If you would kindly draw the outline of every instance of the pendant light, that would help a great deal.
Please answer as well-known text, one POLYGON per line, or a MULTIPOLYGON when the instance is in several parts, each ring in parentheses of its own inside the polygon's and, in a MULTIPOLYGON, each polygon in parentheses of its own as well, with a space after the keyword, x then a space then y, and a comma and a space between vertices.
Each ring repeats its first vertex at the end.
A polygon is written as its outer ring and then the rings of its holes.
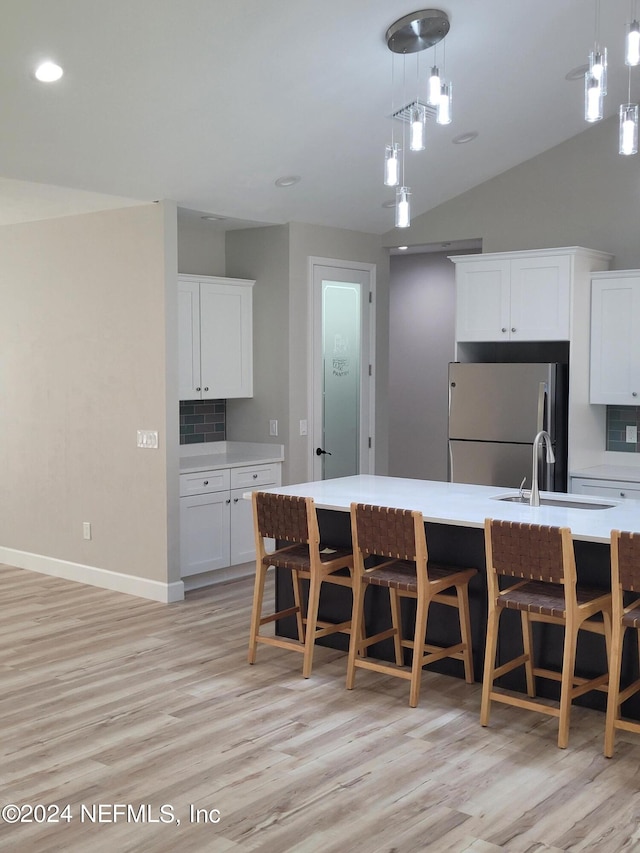
POLYGON ((603 92, 598 80, 594 75, 587 71, 585 74, 585 120, 590 123, 598 121, 603 118, 604 112, 603 92))
POLYGON ((637 18, 636 0, 630 0, 630 23, 628 24, 625 42, 625 63, 629 66, 636 66, 640 64, 640 23, 637 18))
POLYGON ((629 103, 620 106, 619 119, 619 153, 622 155, 632 155, 637 153, 638 149, 638 105, 629 103))
MULTIPOLYGON (((432 67, 431 78, 437 77, 437 88, 434 80, 428 89, 426 106, 418 97, 407 106, 406 101, 406 54, 417 53, 435 45, 445 37, 449 30, 449 20, 446 13, 437 9, 428 9, 409 14, 398 20, 388 28, 386 35, 387 45, 392 54, 403 54, 405 62, 403 68, 403 107, 396 112, 392 95, 392 120, 399 119, 403 121, 403 134, 401 147, 392 137, 391 144, 385 147, 385 185, 396 186, 395 215, 395 227, 400 228, 410 228, 411 216, 410 202, 411 190, 405 182, 405 157, 407 125, 409 133, 409 148, 412 152, 425 150, 426 144, 426 124, 428 115, 438 114, 445 119, 447 111, 450 117, 450 99, 445 106, 441 106, 443 87, 437 66, 432 67), (428 106, 433 107, 429 113, 428 106)), ((416 77, 419 85, 420 80, 419 57, 416 77)), ((394 86, 393 60, 392 56, 392 90, 394 86)), ((446 93, 450 98, 450 87, 446 93)))
POLYGON ((436 119, 437 123, 443 125, 451 124, 452 118, 452 83, 443 82, 441 86, 441 95, 438 103, 436 119))
POLYGON ((595 0, 595 27, 594 46, 589 55, 589 66, 585 76, 585 121, 594 122, 601 120, 604 115, 604 106, 603 99, 607 92, 607 49, 599 44, 600 18, 600 0, 595 0))

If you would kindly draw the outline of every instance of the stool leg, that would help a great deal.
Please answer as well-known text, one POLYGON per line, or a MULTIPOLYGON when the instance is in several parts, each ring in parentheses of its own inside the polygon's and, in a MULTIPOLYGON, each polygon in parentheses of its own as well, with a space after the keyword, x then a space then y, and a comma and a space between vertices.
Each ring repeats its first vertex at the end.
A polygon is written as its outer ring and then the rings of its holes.
POLYGON ((294 570, 292 572, 292 579, 294 602, 297 609, 296 617, 298 636, 299 641, 304 644, 305 640, 305 632, 303 616, 303 609, 302 598, 301 583, 298 571, 294 570))
POLYGON ((463 657, 465 676, 466 683, 474 683, 474 673, 472 651, 472 645, 468 588, 468 583, 464 583, 456 587, 460 625, 461 639, 465 646, 463 657))
POLYGON ((525 670, 527 693, 529 697, 535 697, 536 693, 535 686, 535 680, 533 672, 533 648, 532 627, 528 612, 521 610, 521 623, 524 655, 526 655, 525 670))
POLYGON ((560 712, 559 719, 558 748, 566 748, 568 744, 571 708, 574 679, 576 649, 578 628, 572 620, 568 620, 565 629, 565 635, 561 681, 560 712))
POLYGON ((410 688, 410 694, 409 703, 410 707, 417 707, 419 696, 424 654, 424 646, 426 639, 427 622, 429 602, 425 600, 423 596, 419 596, 417 601, 415 631, 414 636, 410 688))
MULTIPOLYGON (((609 678, 605 731, 604 754, 607 758, 613 757, 615 736, 615 723, 619 716, 619 694, 623 640, 625 629, 618 620, 613 626, 612 635, 611 652, 609 662, 609 678)), ((640 641, 640 631, 638 637, 640 641)))
POLYGON ((254 586, 254 592, 251 619, 250 628, 250 635, 248 657, 248 661, 251 665, 256 661, 257 639, 259 634, 264 592, 265 581, 268 567, 263 565, 261 561, 256 561, 256 572, 254 586))
MULTIPOLYGON (((360 652, 362 643, 366 637, 364 622, 364 598, 366 587, 361 581, 359 577, 355 577, 353 587, 353 601, 349 650, 347 669, 346 688, 350 690, 354 687, 356 671, 356 657, 360 652)), ((366 650, 362 647, 362 655, 364 656, 366 650)))
POLYGON ((396 665, 400 666, 404 666, 404 659, 402 645, 402 627, 401 616, 400 597, 397 590, 391 588, 389 589, 392 624, 395 632, 394 637, 394 648, 396 665))
POLYGON ((490 696, 493 686, 499 624, 500 616, 503 609, 493 606, 490 610, 488 616, 482 693, 480 722, 482 726, 487 726, 489 721, 491 700, 490 696))
POLYGON ((311 673, 317 628, 317 624, 319 601, 321 585, 321 579, 317 572, 312 572, 311 576, 307 609, 305 648, 303 659, 303 677, 308 678, 311 673))

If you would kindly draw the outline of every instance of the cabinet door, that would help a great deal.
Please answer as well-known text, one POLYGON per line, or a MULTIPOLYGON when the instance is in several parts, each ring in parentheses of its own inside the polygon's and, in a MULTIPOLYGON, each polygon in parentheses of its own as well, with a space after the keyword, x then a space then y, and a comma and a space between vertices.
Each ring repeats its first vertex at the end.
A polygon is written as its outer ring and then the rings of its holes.
POLYGON ((570 340, 570 290, 571 262, 569 256, 550 256, 548 257, 520 258, 511 260, 511 295, 510 340, 517 341, 570 340))
POLYGON ((178 287, 178 353, 179 375, 179 400, 201 399, 200 347, 200 324, 199 283, 179 280, 178 287))
POLYGON ((594 279, 592 285, 590 391, 590 403, 635 406, 640 405, 640 277, 626 277, 594 279))
POLYGON ((223 398, 251 397, 253 393, 252 316, 252 286, 201 281, 200 286, 200 343, 203 398, 223 398))
POLYGON ((505 341, 509 339, 510 322, 509 261, 488 260, 456 264, 456 340, 461 341, 505 341))
POLYGON ((246 489, 231 490, 231 518, 230 523, 231 527, 230 550, 231 550, 230 561, 231 565, 253 561, 256 555, 252 508, 252 502, 243 498, 246 489))
POLYGON ((181 573, 183 577, 226 567, 230 565, 229 527, 230 523, 230 493, 226 491, 180 498, 180 557, 181 573))

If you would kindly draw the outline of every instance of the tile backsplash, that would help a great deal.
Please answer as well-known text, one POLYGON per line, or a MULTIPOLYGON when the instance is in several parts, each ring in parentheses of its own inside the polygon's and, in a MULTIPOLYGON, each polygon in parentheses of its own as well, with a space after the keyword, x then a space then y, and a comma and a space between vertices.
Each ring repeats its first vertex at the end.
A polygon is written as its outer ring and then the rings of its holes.
POLYGON ((607 406, 606 421, 606 449, 610 451, 633 453, 640 453, 640 445, 638 441, 632 442, 627 442, 627 426, 636 427, 636 434, 640 429, 640 407, 607 406))
POLYGON ((190 444, 226 440, 226 400, 204 400, 180 401, 179 410, 179 420, 180 444, 190 444))

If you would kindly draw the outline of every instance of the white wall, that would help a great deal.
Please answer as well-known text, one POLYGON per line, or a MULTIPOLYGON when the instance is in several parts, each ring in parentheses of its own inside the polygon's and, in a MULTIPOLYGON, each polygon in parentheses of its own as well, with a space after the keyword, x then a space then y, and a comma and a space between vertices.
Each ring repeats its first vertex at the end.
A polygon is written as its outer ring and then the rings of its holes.
POLYGON ((225 232, 217 230, 213 224, 190 213, 186 214, 179 211, 177 233, 178 271, 184 274, 222 276, 226 275, 225 268, 225 232))
POLYGON ((180 587, 176 552, 177 448, 176 306, 175 279, 177 274, 175 206, 163 203, 1 227, 0 234, 0 463, 0 560, 162 599, 173 581, 180 587), (136 429, 158 429, 160 451, 136 449, 136 429), (83 540, 82 522, 91 522, 92 540, 83 540))

